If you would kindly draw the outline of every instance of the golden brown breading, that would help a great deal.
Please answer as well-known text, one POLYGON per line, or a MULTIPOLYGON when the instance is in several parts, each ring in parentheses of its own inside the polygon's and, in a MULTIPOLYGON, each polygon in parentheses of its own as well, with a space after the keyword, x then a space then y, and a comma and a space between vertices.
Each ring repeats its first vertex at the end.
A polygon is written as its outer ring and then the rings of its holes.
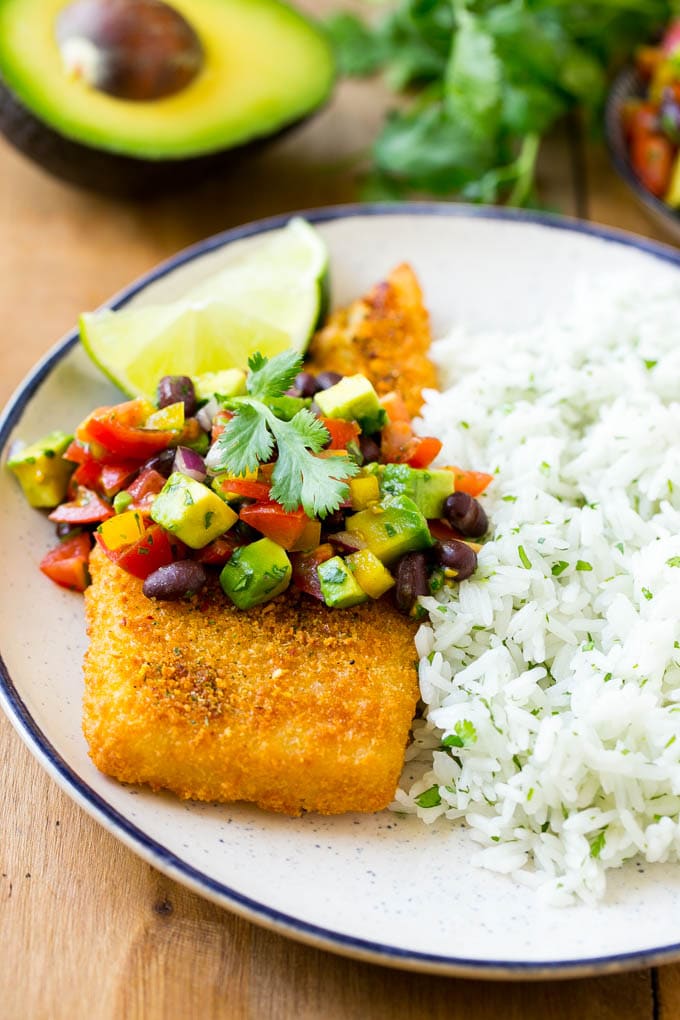
POLYGON ((292 589, 277 599, 247 612, 237 610, 214 583, 208 592, 181 603, 158 602, 142 596, 142 582, 116 567, 96 548, 90 561, 94 584, 85 592, 90 643, 85 662, 84 730, 93 760, 103 772, 120 780, 170 789, 185 798, 220 801, 250 800, 269 810, 296 815, 305 810, 329 814, 382 809, 393 799, 417 696, 414 665, 413 624, 387 602, 371 602, 352 609, 334 611, 292 589))
MULTIPOLYGON (((85 660, 84 730, 94 762, 103 772, 120 780, 171 790, 185 798, 220 801, 245 800, 275 811, 296 815, 306 810, 329 814, 379 811, 393 800, 418 692, 413 639, 415 627, 386 598, 350 609, 332 610, 291 588, 277 600, 244 612, 235 608, 214 579, 207 591, 187 602, 160 602, 143 597, 142 582, 116 568, 97 547, 91 557, 92 584, 85 596, 90 645, 85 660)), ((413 415, 420 409, 422 388, 436 385, 434 369, 428 359, 430 331, 420 288, 411 268, 403 264, 362 299, 334 315, 312 342, 312 369, 367 374, 380 393, 397 388, 413 415)))
POLYGON ((394 389, 401 394, 412 417, 420 411, 423 388, 435 388, 437 384, 435 370, 428 357, 431 337, 428 313, 423 303, 422 291, 412 268, 407 264, 402 264, 392 271, 387 280, 377 284, 369 294, 332 314, 326 326, 317 333, 310 346, 309 372, 335 371, 345 375, 361 373, 369 377, 380 395, 394 389))

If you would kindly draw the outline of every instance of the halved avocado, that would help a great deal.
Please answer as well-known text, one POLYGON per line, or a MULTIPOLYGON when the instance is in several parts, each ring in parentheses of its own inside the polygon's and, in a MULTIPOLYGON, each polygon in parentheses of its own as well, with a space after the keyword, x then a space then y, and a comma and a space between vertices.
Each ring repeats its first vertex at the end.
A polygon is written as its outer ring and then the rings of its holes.
POLYGON ((49 171, 72 182, 115 193, 134 194, 200 177, 251 143, 277 134, 301 120, 325 101, 333 85, 334 67, 330 49, 322 30, 280 0, 171 0, 171 5, 155 0, 0 0, 0 129, 14 145, 49 171), (192 51, 179 56, 176 66, 189 64, 189 70, 161 94, 130 98, 136 89, 101 80, 101 68, 111 56, 120 58, 120 41, 133 37, 143 61, 148 61, 155 25, 146 23, 150 13, 170 16, 183 31, 173 33, 169 48, 185 45, 192 51), (127 33, 102 25, 98 8, 109 18, 112 10, 127 17, 127 33), (83 25, 91 25, 93 10, 100 30, 94 44, 83 25), (113 38, 109 53, 101 53, 101 35, 113 38))

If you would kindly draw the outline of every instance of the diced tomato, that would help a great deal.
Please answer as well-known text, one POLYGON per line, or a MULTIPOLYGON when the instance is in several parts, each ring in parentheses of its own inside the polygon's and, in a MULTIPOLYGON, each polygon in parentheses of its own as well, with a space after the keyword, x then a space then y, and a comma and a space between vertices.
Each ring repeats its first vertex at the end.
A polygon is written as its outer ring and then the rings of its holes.
POLYGON ((403 421, 390 421, 383 427, 381 435, 381 462, 386 463, 407 463, 414 451, 416 446, 414 434, 410 423, 403 421))
POLYGON ((450 526, 446 520, 432 519, 428 521, 428 525, 431 535, 439 541, 455 540, 464 540, 463 534, 450 526))
POLYGON ((143 461, 166 448, 177 438, 175 432, 147 429, 142 427, 154 408, 146 401, 138 398, 112 407, 97 408, 77 429, 76 438, 82 442, 96 442, 104 448, 104 453, 96 458, 106 462, 117 461, 121 459, 143 461))
POLYGON ((97 490, 100 485, 102 466, 99 462, 91 459, 87 459, 80 463, 71 477, 70 482, 70 492, 75 495, 76 487, 81 486, 91 490, 97 490))
POLYGON ((290 556, 292 567, 292 582, 297 588, 319 600, 324 602, 317 571, 318 566, 329 559, 334 555, 333 547, 329 544, 323 544, 311 553, 294 553, 290 556))
POLYGON ((656 133, 658 129, 658 108, 652 104, 639 99, 633 99, 626 102, 622 108, 622 125, 628 142, 638 134, 656 133))
POLYGON ((270 490, 270 485, 253 479, 228 477, 230 478, 220 479, 219 486, 223 494, 229 493, 233 493, 238 496, 261 501, 265 501, 269 500, 270 490))
POLYGON ((166 482, 166 478, 153 468, 148 468, 143 470, 127 489, 128 493, 132 496, 132 502, 131 507, 134 509, 147 509, 164 486, 166 482))
POLYGON ((394 422, 402 422, 411 423, 411 418, 405 403, 400 394, 395 391, 380 396, 379 400, 380 404, 387 414, 389 421, 394 422))
POLYGON ((657 70, 664 58, 664 54, 661 47, 645 45, 638 47, 635 53, 635 65, 638 72, 646 79, 650 79, 657 70))
POLYGON ((220 566, 224 565, 230 558, 236 548, 243 544, 247 544, 247 540, 241 539, 230 531, 219 537, 208 544, 194 554, 193 558, 199 562, 207 565, 220 566))
POLYGON ((98 543, 109 559, 126 572, 140 579, 144 579, 157 569, 170 564, 175 558, 175 552, 173 548, 174 541, 171 537, 160 525, 151 524, 139 539, 127 545, 111 550, 107 548, 101 536, 97 532, 95 536, 98 543))
POLYGON ((68 539, 47 553, 40 563, 40 570, 53 581, 63 587, 77 591, 84 591, 89 583, 88 563, 91 546, 91 540, 89 534, 81 533, 68 539))
POLYGON ((360 428, 356 422, 339 419, 332 419, 322 418, 320 419, 330 435, 330 441, 325 449, 332 450, 346 450, 350 442, 357 440, 360 434, 360 428))
POLYGON ((240 517, 243 521, 286 549, 291 549, 301 537, 310 519, 301 508, 293 511, 286 511, 280 503, 271 500, 266 502, 255 503, 241 508, 240 517))
POLYGON ((640 130, 633 134, 630 148, 632 168, 645 188, 657 197, 662 197, 668 189, 671 177, 675 151, 673 144, 664 135, 640 130))
POLYGON ((211 435, 211 442, 214 443, 220 435, 224 432, 227 422, 233 418, 233 412, 223 409, 218 410, 213 419, 211 435))
POLYGON ((415 446, 407 462, 412 468, 424 468, 428 467, 441 451, 443 445, 441 441, 433 437, 424 437, 414 436, 415 446))
POLYGON ((122 461, 117 463, 112 463, 101 465, 100 484, 101 490, 105 496, 112 497, 132 482, 139 470, 139 465, 133 461, 122 461))
POLYGON ((455 491, 462 491, 475 498, 483 492, 493 480, 493 475, 487 473, 475 471, 465 471, 455 466, 448 468, 454 472, 454 479, 455 491))
POLYGON ((82 486, 78 486, 73 500, 60 505, 48 515, 50 520, 57 523, 80 524, 84 525, 98 523, 107 519, 114 514, 111 505, 90 489, 82 486))
POLYGON ((74 439, 69 445, 63 455, 64 459, 81 464, 93 457, 86 445, 74 439))
POLYGON ((672 55, 680 46, 680 18, 673 18, 666 29, 661 44, 662 53, 666 56, 672 55))

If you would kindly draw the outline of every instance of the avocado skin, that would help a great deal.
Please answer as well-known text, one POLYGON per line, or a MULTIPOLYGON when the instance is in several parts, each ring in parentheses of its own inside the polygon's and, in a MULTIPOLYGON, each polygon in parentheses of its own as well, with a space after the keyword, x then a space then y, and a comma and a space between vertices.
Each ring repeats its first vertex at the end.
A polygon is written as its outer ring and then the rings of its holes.
POLYGON ((44 170, 73 185, 119 198, 143 198, 176 192, 188 186, 196 185, 232 168, 276 142, 319 112, 328 101, 273 134, 254 139, 241 145, 199 156, 173 160, 149 160, 121 155, 73 141, 51 128, 37 117, 23 104, 0 76, 0 131, 15 148, 44 170))

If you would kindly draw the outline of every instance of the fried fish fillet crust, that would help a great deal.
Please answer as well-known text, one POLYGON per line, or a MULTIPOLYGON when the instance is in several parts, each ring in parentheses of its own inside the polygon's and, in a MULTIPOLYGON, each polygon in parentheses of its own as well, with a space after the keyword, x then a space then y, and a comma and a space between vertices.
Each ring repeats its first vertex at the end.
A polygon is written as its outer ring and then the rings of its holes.
POLYGON ((422 403, 422 389, 437 386, 435 370, 428 356, 431 339, 429 318, 417 278, 409 264, 402 264, 393 270, 385 281, 378 283, 370 293, 331 315, 326 325, 314 337, 310 347, 308 370, 312 372, 333 371, 346 375, 361 373, 369 378, 380 395, 395 390, 401 394, 412 417, 418 414, 422 403))
MULTIPOLYGON (((84 731, 93 761, 103 772, 119 780, 172 790, 181 797, 201 800, 253 802, 266 809, 295 816, 306 810, 329 814, 379 811, 392 802, 418 694, 413 638, 416 627, 385 598, 350 609, 332 610, 291 588, 280 598, 245 612, 235 609, 214 579, 209 589, 187 602, 161 602, 143 597, 142 582, 116 568, 97 547, 91 557, 92 584, 85 595, 90 646, 85 657, 84 731)), ((334 314, 312 343, 310 369, 366 374, 380 393, 397 388, 413 416, 420 410, 422 389, 437 384, 428 355, 431 330, 417 279, 409 266, 401 265, 366 296, 334 314)))
POLYGON ((269 810, 295 815, 307 810, 331 815, 348 811, 372 812, 384 808, 394 797, 417 693, 414 666, 413 624, 387 602, 373 602, 343 611, 331 610, 292 589, 278 599, 244 613, 234 607, 216 583, 187 602, 172 603, 146 599, 141 582, 113 565, 98 548, 91 555, 92 584, 85 594, 90 645, 85 660, 84 731, 94 763, 101 771, 122 781, 169 789, 184 798, 215 801, 246 800, 269 810))

